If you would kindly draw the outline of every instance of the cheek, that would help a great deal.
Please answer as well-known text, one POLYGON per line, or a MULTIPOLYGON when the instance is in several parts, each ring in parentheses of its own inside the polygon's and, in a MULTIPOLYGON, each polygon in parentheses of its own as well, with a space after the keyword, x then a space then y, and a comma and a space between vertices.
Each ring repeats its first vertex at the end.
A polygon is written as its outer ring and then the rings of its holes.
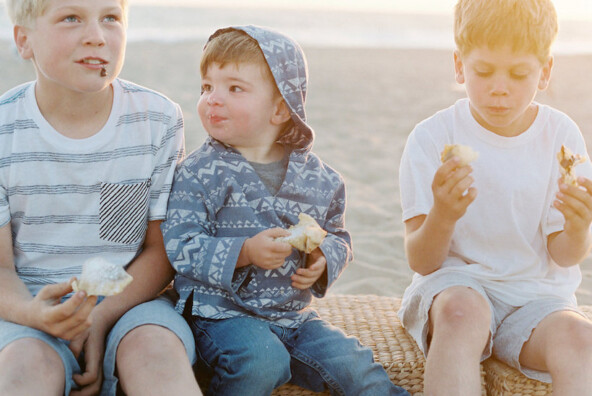
POLYGON ((196 105, 197 113, 201 115, 204 111, 205 113, 205 105, 206 107, 205 100, 206 102, 205 97, 204 95, 201 95, 198 100, 196 105))

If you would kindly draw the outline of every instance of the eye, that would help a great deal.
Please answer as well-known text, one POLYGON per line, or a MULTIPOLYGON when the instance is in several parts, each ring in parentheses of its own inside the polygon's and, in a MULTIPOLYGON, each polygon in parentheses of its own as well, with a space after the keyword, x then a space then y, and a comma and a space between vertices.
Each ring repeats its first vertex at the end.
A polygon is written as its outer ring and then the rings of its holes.
POLYGON ((77 16, 73 15, 68 15, 61 20, 68 23, 74 23, 79 21, 79 18, 77 16))
POLYGON ((516 73, 514 72, 510 74, 510 75, 512 79, 521 80, 525 79, 528 77, 528 73, 516 73))
POLYGON ((120 17, 116 15, 108 15, 104 17, 104 21, 109 23, 118 22, 120 19, 120 17))
POLYGON ((201 94, 203 94, 207 92, 210 92, 212 89, 211 85, 207 84, 202 84, 201 87, 201 94))
POLYGON ((232 85, 234 86, 231 86, 229 90, 231 91, 229 92, 234 92, 236 93, 245 91, 241 88, 241 87, 237 85, 232 85))
POLYGON ((491 71, 487 70, 482 70, 476 69, 475 72, 477 76, 482 77, 489 77, 492 73, 491 71))

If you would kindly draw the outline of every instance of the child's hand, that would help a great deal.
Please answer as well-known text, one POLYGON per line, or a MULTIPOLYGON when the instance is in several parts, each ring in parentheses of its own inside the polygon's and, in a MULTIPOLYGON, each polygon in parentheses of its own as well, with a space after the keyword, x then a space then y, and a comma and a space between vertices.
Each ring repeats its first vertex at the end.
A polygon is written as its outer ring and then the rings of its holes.
POLYGON ((588 234, 592 220, 592 181, 584 178, 578 178, 579 187, 565 184, 560 181, 559 187, 560 191, 557 194, 557 199, 553 204, 563 215, 565 219, 564 231, 569 235, 583 238, 588 234))
POLYGON ((327 265, 326 259, 319 247, 317 248, 307 255, 306 268, 298 268, 296 272, 291 278, 292 280, 292 285, 294 288, 303 290, 311 287, 322 275, 326 269, 327 265))
POLYGON ((288 243, 275 241, 275 238, 281 237, 289 235, 287 231, 281 228, 273 228, 261 232, 245 241, 237 267, 252 264, 263 269, 269 270, 279 268, 284 264, 285 260, 292 252, 292 247, 288 243))
POLYGON ((32 327, 39 329, 53 336, 67 340, 71 340, 88 329, 92 325, 89 316, 97 302, 97 296, 88 296, 83 292, 76 293, 63 303, 60 303, 60 299, 72 291, 71 285, 71 281, 44 286, 30 303, 31 308, 30 313, 32 327))
POLYGON ((73 375, 73 379, 80 388, 71 392, 70 396, 80 396, 95 395, 100 392, 103 375, 102 366, 103 368, 104 346, 104 341, 108 332, 103 326, 97 325, 100 321, 93 321, 93 326, 77 337, 70 342, 69 347, 78 360, 84 351, 84 372, 73 375))
POLYGON ((471 187, 474 179, 471 177, 472 167, 468 165, 459 168, 459 158, 455 156, 444 163, 436 172, 432 185, 432 190, 434 198, 434 210, 439 217, 455 223, 464 215, 468 207, 474 200, 477 194, 476 188, 471 187))

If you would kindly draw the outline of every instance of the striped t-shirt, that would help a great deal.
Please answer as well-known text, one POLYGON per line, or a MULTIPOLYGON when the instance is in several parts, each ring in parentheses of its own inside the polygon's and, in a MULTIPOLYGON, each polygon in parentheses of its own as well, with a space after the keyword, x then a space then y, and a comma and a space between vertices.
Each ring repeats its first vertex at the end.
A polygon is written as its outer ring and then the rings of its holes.
POLYGON ((164 219, 174 170, 184 153, 183 122, 180 107, 161 94, 120 79, 113 81, 114 96, 111 115, 101 131, 86 139, 71 139, 57 132, 43 117, 36 103, 33 81, 12 89, 0 97, 0 227, 10 224, 12 230, 15 265, 19 276, 34 295, 43 285, 64 281, 80 273, 82 265, 87 259, 98 256, 123 266, 129 263, 141 249, 148 221, 164 219))

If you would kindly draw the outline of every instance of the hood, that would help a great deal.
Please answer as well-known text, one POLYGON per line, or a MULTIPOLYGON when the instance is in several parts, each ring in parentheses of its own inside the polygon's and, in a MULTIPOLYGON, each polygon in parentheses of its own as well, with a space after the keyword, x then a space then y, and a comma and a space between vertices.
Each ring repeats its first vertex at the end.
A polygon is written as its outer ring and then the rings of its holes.
POLYGON ((305 103, 308 79, 307 61, 299 44, 289 37, 272 29, 258 26, 248 25, 246 26, 234 26, 217 30, 209 37, 208 41, 221 34, 231 30, 241 30, 257 41, 274 78, 277 87, 289 108, 294 127, 279 138, 280 143, 289 145, 304 149, 311 149, 314 138, 314 131, 306 122, 305 103))

